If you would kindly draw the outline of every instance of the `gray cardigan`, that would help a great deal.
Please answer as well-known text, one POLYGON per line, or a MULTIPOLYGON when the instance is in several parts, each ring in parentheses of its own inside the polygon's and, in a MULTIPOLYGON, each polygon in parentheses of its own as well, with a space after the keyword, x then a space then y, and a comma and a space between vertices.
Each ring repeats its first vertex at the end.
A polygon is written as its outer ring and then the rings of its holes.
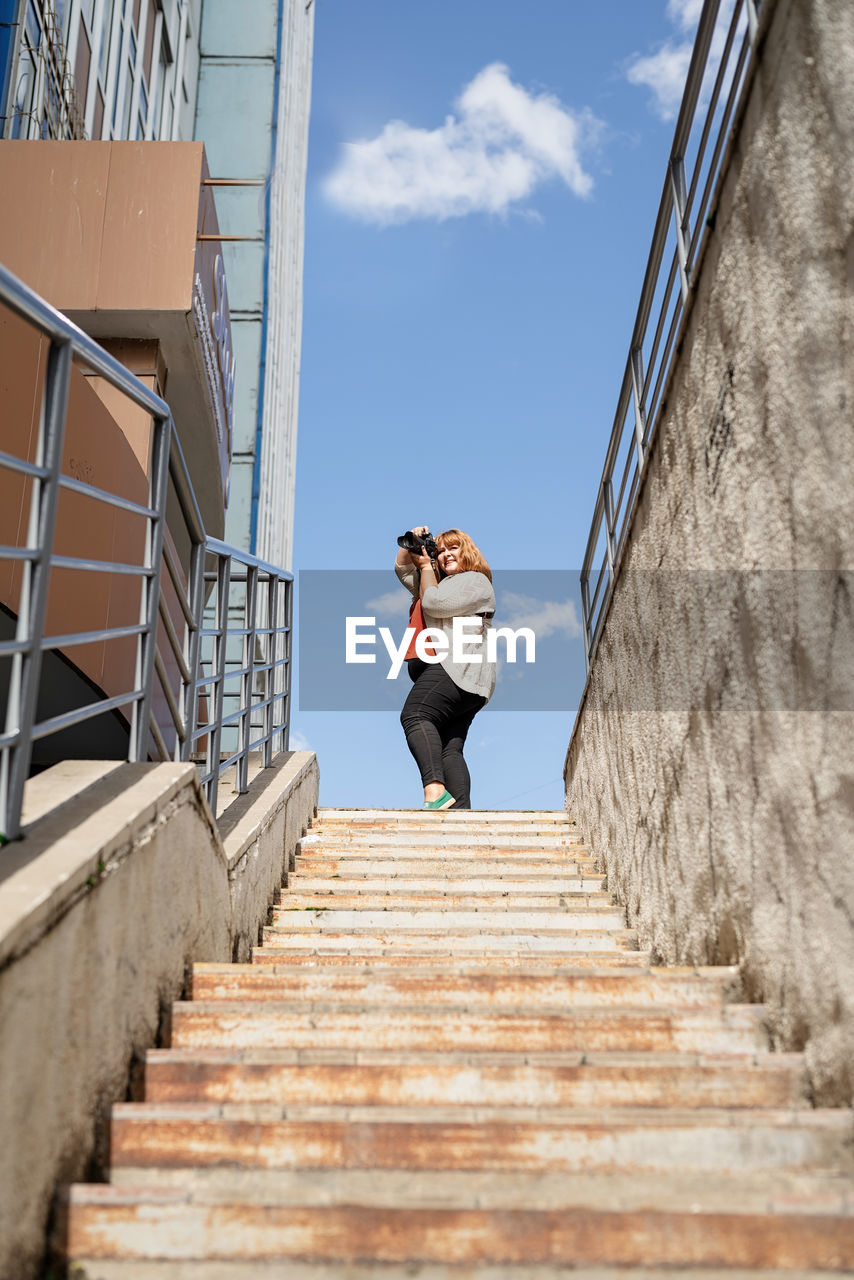
MULTIPOLYGON (((469 645, 471 653, 480 653, 483 661, 467 661, 456 663, 452 661, 453 621, 454 616, 469 617, 494 613, 495 597, 493 587, 485 574, 473 571, 465 571, 445 578, 438 585, 427 588, 422 599, 422 608, 426 626, 442 630, 448 639, 449 654, 440 660, 443 668, 460 689, 480 695, 489 700, 494 692, 496 677, 496 663, 486 661, 486 638, 477 646, 469 645)), ((420 582, 420 571, 414 566, 400 566, 395 564, 395 574, 413 596, 418 597, 420 582)), ((488 618, 485 627, 492 623, 488 618)))

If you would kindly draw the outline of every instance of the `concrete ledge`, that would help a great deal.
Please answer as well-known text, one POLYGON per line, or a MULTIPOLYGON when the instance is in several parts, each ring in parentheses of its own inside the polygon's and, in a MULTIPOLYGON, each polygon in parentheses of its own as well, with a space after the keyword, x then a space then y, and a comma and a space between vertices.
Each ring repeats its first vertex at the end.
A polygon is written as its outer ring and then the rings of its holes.
POLYGON ((135 1063, 159 1038, 173 1001, 181 996, 191 964, 248 955, 316 802, 318 770, 312 753, 284 753, 272 768, 257 775, 249 792, 226 811, 218 827, 202 794, 194 765, 67 762, 33 780, 27 794, 25 838, 0 854, 0 1129, 4 1136, 0 1165, 0 1279, 28 1280, 39 1273, 52 1198, 58 1184, 98 1175, 104 1159, 110 1105, 128 1096, 135 1063))
POLYGON ((247 794, 235 799, 218 821, 227 861, 231 904, 232 951, 234 961, 248 961, 252 947, 259 942, 259 928, 264 923, 276 891, 281 887, 284 875, 292 865, 296 846, 316 810, 319 779, 316 757, 310 752, 284 754, 272 768, 255 774, 247 794))

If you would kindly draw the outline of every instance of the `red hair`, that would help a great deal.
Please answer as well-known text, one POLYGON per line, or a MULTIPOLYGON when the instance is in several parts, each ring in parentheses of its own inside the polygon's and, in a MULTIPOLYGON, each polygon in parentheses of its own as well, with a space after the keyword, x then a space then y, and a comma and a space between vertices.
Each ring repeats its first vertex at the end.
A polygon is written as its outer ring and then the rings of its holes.
POLYGON ((483 573, 491 583, 492 575, 489 566, 479 549, 468 535, 457 529, 449 529, 438 535, 435 540, 440 551, 451 545, 458 547, 458 561, 463 571, 473 571, 483 573))

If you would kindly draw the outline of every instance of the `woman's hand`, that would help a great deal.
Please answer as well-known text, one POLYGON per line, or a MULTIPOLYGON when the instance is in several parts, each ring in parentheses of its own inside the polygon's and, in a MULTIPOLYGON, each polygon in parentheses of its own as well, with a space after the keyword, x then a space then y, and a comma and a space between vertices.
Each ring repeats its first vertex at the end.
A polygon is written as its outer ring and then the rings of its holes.
MULTIPOLYGON (((409 553, 411 563, 420 569, 430 568, 432 563, 429 556, 425 554, 419 554, 414 551, 409 553)), ((417 536, 422 536, 430 530, 428 525, 413 526, 412 532, 417 536)))
MULTIPOLYGON (((417 555, 400 548, 398 551, 395 563, 402 567, 409 565, 421 568, 421 561, 417 555)), ((429 525, 415 526, 411 531, 417 535, 422 535, 428 531, 429 525)))

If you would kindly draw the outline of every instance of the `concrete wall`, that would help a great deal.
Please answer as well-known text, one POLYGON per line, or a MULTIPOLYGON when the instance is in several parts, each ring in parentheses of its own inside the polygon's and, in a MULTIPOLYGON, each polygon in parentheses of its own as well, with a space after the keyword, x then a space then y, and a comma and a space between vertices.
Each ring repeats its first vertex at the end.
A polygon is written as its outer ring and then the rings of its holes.
POLYGON ((567 805, 602 858, 609 882, 642 940, 667 962, 742 963, 750 998, 768 1000, 779 1045, 805 1049, 817 1099, 848 1102, 854 1090, 854 692, 854 644, 852 640, 854 441, 851 425, 854 392, 854 6, 833 0, 777 0, 717 210, 717 217, 610 609, 566 760, 567 805))
POLYGON ((248 955, 316 804, 318 773, 313 753, 285 753, 270 770, 263 771, 217 826, 203 798, 194 766, 68 762, 41 775, 28 786, 25 839, 3 850, 0 865, 0 1132, 0 1280, 27 1280, 38 1275, 53 1196, 56 1186, 102 1173, 110 1104, 128 1096, 141 1055, 167 1032, 170 1003, 183 994, 191 964, 248 955))

